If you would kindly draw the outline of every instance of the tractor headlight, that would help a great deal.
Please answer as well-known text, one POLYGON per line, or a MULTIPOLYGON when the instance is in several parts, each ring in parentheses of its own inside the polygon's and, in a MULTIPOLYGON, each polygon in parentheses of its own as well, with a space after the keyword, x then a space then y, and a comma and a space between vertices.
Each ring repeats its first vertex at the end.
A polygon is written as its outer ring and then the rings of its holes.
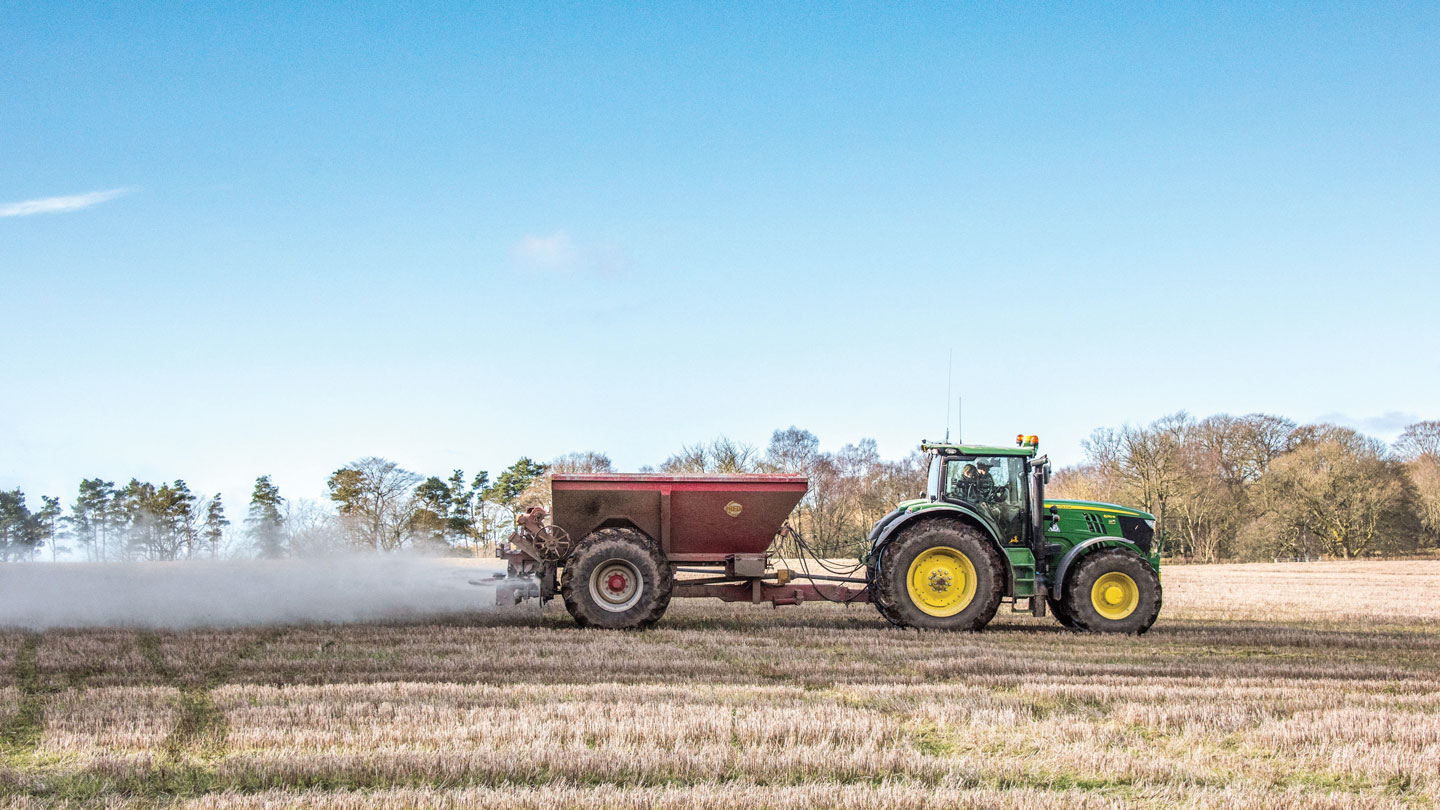
POLYGON ((1156 524, 1155 520, 1148 519, 1144 521, 1153 532, 1156 524))

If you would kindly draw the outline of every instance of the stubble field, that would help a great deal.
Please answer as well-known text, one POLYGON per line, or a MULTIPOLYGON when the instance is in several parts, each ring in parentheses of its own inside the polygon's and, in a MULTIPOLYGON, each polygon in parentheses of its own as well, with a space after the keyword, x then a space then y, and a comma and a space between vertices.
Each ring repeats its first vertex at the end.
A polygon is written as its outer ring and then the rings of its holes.
POLYGON ((649 633, 577 631, 561 608, 496 611, 440 622, 170 632, 93 630, 0 633, 0 797, 9 806, 187 807, 796 808, 1007 807, 1430 807, 1440 803, 1440 561, 1171 567, 1164 573, 1166 604, 1158 624, 1143 638, 1085 636, 1006 610, 980 635, 947 635, 890 629, 869 606, 772 609, 681 599, 649 633))

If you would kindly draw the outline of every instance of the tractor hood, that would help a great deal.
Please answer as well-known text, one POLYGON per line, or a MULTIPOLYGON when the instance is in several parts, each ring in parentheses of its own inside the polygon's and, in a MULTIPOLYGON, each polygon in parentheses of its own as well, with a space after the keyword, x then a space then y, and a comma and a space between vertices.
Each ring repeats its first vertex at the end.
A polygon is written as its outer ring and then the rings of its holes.
POLYGON ((1145 511, 1109 503, 1079 500, 1059 499, 1046 499, 1045 504, 1046 508, 1053 506, 1061 510, 1072 510, 1104 512, 1108 514, 1129 516, 1154 521, 1156 516, 1145 511))
MULTIPOLYGON (((1052 506, 1062 510, 1092 511, 1115 515, 1123 515, 1154 521, 1156 516, 1142 510, 1103 502, 1063 499, 1047 499, 1044 504, 1047 509, 1052 506)), ((916 498, 902 501, 897 504, 897 509, 909 513, 928 508, 943 506, 944 502, 932 501, 928 498, 916 498)))

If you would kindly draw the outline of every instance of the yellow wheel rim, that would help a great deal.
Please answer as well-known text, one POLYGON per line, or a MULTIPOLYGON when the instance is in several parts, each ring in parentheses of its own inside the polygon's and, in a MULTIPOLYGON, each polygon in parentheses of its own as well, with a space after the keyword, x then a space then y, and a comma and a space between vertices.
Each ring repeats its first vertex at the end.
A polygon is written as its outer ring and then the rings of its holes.
POLYGON ((1103 575, 1096 580, 1091 589, 1092 606, 1101 617, 1111 620, 1121 620, 1131 615, 1139 605, 1139 588, 1135 581, 1123 572, 1113 571, 1103 575))
POLYGON ((975 596, 977 579, 974 565, 964 553, 949 547, 939 546, 922 551, 910 565, 907 576, 907 590, 912 603, 926 614, 938 617, 953 616, 966 608, 975 596))

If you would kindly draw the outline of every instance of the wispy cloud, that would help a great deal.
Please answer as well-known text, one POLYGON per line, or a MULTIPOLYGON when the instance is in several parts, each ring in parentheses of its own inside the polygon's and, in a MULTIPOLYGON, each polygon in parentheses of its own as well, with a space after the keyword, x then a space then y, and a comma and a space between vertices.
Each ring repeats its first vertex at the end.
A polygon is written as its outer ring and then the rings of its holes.
POLYGON ((563 229, 547 235, 527 235, 512 246, 512 257, 518 265, 526 269, 573 273, 590 272, 611 275, 621 272, 629 264, 626 256, 617 246, 609 244, 579 244, 563 229))
POLYGON ((48 213, 65 213, 79 210, 103 203, 136 190, 131 188, 117 188, 74 195, 52 197, 9 203, 0 203, 0 217, 14 217, 48 213))
POLYGON ((1338 412, 1323 413, 1316 421, 1344 425, 1366 431, 1384 434, 1397 434, 1408 425, 1421 421, 1421 417, 1415 413, 1396 411, 1390 411, 1376 416, 1358 417, 1338 412))

